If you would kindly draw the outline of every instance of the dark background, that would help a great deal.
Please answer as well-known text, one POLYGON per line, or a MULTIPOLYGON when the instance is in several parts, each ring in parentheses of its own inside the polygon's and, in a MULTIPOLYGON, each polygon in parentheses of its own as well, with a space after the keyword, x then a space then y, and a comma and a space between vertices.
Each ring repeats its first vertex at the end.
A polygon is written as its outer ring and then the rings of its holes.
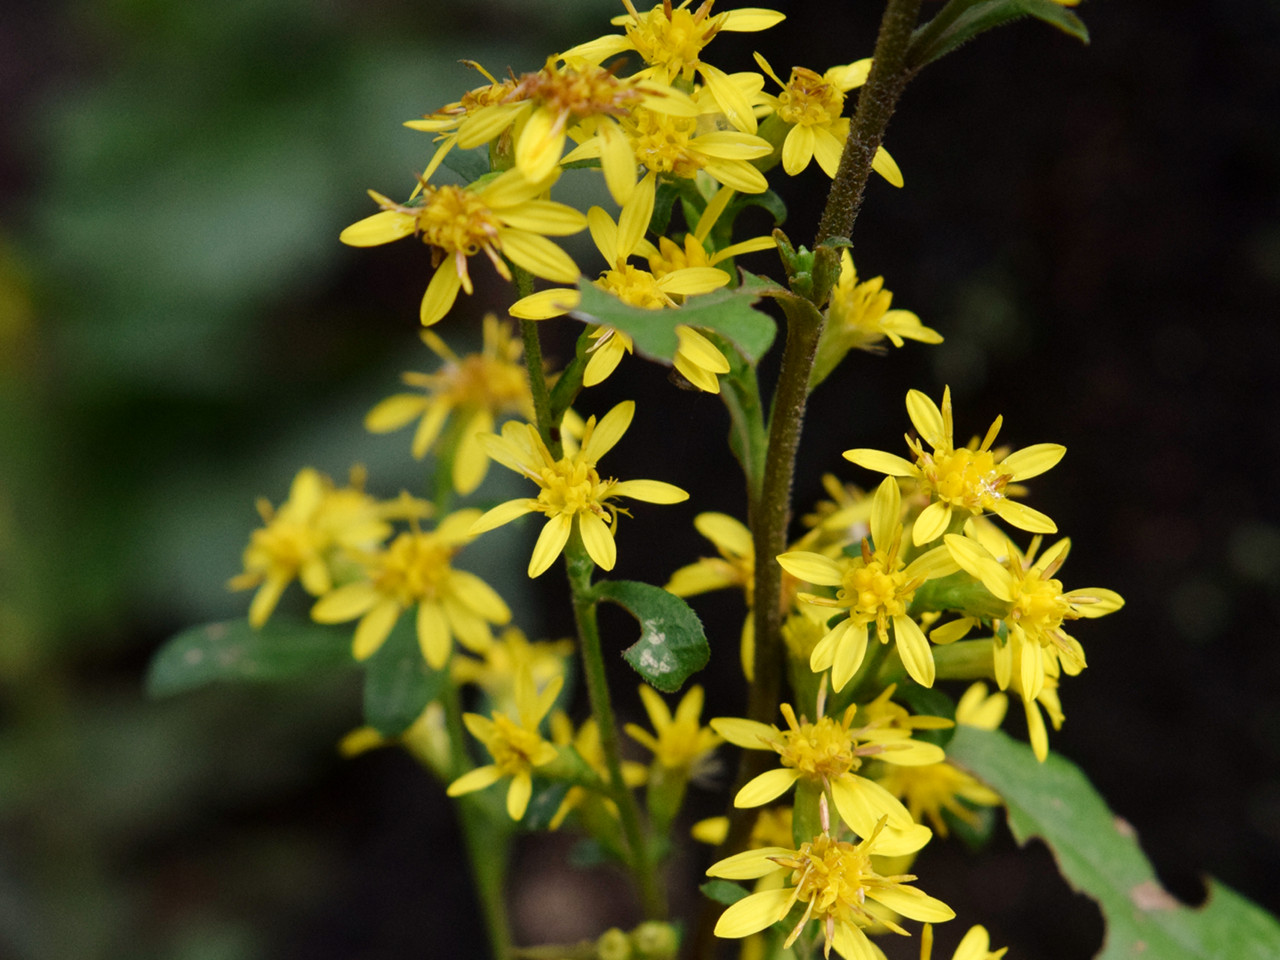
MULTIPOLYGON (((476 58, 494 71, 535 69, 547 53, 606 32, 611 2, 410 4, 255 0, 209 5, 142 0, 87 0, 17 7, 0 31, 0 668, 0 957, 219 960, 482 956, 481 936, 451 815, 431 780, 396 752, 339 761, 332 745, 359 721, 358 686, 348 677, 285 687, 219 688, 164 702, 146 701, 140 686, 148 658, 165 637, 191 623, 242 615, 248 597, 225 593, 262 496, 280 502, 296 469, 310 463, 338 476, 360 460, 383 496, 420 482, 404 435, 368 437, 359 419, 404 369, 431 365, 416 339, 416 304, 429 273, 424 252, 410 244, 357 252, 335 242, 339 229, 370 211, 364 188, 400 192, 427 157, 427 138, 398 126, 476 84, 457 58, 476 58)), ((1038 23, 1003 28, 934 65, 907 89, 886 141, 907 176, 902 192, 873 182, 854 236, 856 262, 947 340, 854 361, 815 395, 796 495, 801 510, 819 495, 822 471, 867 483, 838 453, 854 445, 900 450, 906 388, 955 394, 958 434, 981 433, 1002 412, 1007 443, 1063 442, 1070 453, 1034 485, 1032 501, 1074 539, 1065 585, 1113 587, 1128 600, 1123 613, 1078 628, 1091 667, 1062 691, 1068 721, 1051 746, 1081 764, 1138 834, 1171 889, 1192 901, 1209 873, 1275 911, 1280 823, 1280 657, 1274 643, 1279 567, 1276 289, 1280 279, 1279 10, 1270 2, 1123 4, 1099 0, 1079 8, 1094 36, 1088 48, 1038 23)), ((704 549, 690 522, 702 508, 742 513, 740 485, 719 447, 726 419, 714 398, 673 393, 662 370, 633 360, 580 406, 588 414, 637 396, 636 440, 662 441, 660 458, 623 443, 605 465, 619 476, 671 479, 695 494, 683 507, 643 508, 621 528, 619 576, 659 581, 704 549)), ((1044 849, 1020 852, 1004 837, 974 874, 955 845, 937 845, 920 864, 922 884, 961 912, 938 940, 949 949, 968 923, 984 922, 1012 957, 1086 958, 1103 935, 1096 910, 1057 881, 1044 849)), ((565 876, 563 839, 533 838, 521 848, 523 884, 513 892, 520 942, 575 939, 635 918, 622 886, 608 876, 565 876)), ((789 19, 768 35, 717 39, 716 63, 747 70, 751 50, 820 70, 870 54, 876 4, 781 4, 789 19)), ((697 602, 726 667, 707 676, 711 714, 740 710, 733 651, 740 611, 727 596, 697 602)), ((531 629, 542 615, 515 547, 476 560, 531 629)), ((825 183, 816 170, 786 186, 794 240, 812 235, 825 183)), ((484 305, 478 296, 438 329, 459 349, 484 305)), ((621 710, 639 710, 619 670, 621 710)), ((549 339, 561 351, 573 332, 566 324, 549 339)))

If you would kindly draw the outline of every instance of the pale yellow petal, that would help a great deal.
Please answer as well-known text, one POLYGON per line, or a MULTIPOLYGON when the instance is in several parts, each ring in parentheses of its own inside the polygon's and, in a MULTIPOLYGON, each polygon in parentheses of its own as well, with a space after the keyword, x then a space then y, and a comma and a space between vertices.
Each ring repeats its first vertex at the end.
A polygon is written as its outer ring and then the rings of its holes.
POLYGON ((793 768, 775 768, 759 775, 743 786, 734 799, 734 807, 745 808, 761 806, 770 802, 785 793, 800 777, 799 771, 793 768))
POLYGON ((721 916, 714 929, 714 935, 724 938, 742 938, 766 929, 783 918, 789 910, 793 894, 792 888, 785 887, 753 893, 729 906, 721 916))
POLYGON ((416 217, 410 214, 394 210, 385 210, 361 220, 345 228, 339 235, 340 241, 350 246, 361 247, 375 246, 394 241, 413 234, 416 227, 416 217))
POLYGON ((829 586, 841 585, 843 578, 843 567, 835 561, 823 555, 807 551, 793 551, 777 556, 777 561, 784 570, 800 580, 811 584, 829 586))
POLYGON ((428 285, 420 306, 420 320, 423 326, 432 326, 444 317, 452 307, 462 286, 454 257, 447 257, 440 264, 428 285))
POLYGON ((425 599, 419 603, 416 618, 416 630, 420 649, 427 664, 435 670, 443 669, 448 662, 452 649, 452 633, 441 605, 435 601, 425 599))
POLYGON ((686 501, 689 496, 685 490, 669 483, 653 480, 630 480, 616 483, 613 488, 614 494, 651 503, 669 504, 686 501))
POLYGON ((578 513, 579 531, 588 554, 598 567, 606 571, 612 570, 616 562, 616 542, 608 525, 595 513, 578 513))
POLYGON ((553 242, 538 234, 511 228, 499 228, 498 233, 502 251, 513 263, 535 275, 554 282, 575 283, 580 273, 572 258, 553 242))

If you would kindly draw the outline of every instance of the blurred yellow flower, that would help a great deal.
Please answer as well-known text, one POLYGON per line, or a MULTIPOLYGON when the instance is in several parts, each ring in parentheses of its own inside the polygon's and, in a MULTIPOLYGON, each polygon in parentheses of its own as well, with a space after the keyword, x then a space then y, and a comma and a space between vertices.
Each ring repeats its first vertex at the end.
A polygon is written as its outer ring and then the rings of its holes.
POLYGON ((704 701, 704 691, 700 685, 691 686, 678 705, 673 715, 660 695, 651 687, 646 684, 639 687, 639 694, 655 732, 651 734, 638 725, 630 723, 625 725, 626 733, 654 754, 654 762, 668 770, 677 771, 686 779, 696 779, 707 763, 712 752, 723 741, 711 728, 701 726, 700 719, 704 701))

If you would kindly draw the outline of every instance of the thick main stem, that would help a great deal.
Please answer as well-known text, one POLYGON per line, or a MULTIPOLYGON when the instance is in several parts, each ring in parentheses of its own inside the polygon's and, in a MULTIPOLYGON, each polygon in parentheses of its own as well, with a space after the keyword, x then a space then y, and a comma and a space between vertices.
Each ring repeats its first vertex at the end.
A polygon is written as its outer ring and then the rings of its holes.
POLYGON ((871 164, 899 98, 911 75, 906 63, 906 52, 918 18, 921 0, 889 0, 882 18, 868 78, 860 92, 855 113, 814 245, 834 237, 850 237, 871 169, 871 164))

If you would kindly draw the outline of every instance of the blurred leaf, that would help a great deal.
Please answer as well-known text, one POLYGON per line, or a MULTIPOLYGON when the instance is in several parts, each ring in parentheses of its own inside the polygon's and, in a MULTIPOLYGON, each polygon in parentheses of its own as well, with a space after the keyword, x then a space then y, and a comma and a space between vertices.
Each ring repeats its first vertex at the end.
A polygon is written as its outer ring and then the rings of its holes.
POLYGON ((1207 902, 1198 909, 1181 904, 1162 887, 1137 842, 1133 828, 1111 812, 1083 773, 1062 756, 1053 753, 1040 765, 1029 748, 1000 732, 960 727, 948 751, 948 760, 977 775, 1006 799, 1009 827, 1020 844, 1039 836, 1050 848, 1067 883, 1098 902, 1108 927, 1099 960, 1128 960, 1141 954, 1162 960, 1273 960, 1280 955, 1280 922, 1229 888, 1211 880, 1207 902))
POLYGON ((208 624, 183 631, 166 642, 152 659, 145 686, 150 697, 163 697, 197 688, 219 681, 280 681, 352 665, 349 632, 305 622, 275 619, 256 630, 244 619, 208 624))
POLYGON ((1085 43, 1089 43, 1089 34, 1083 22, 1074 13, 1052 0, 952 0, 936 17, 916 30, 907 54, 907 63, 914 68, 919 68, 942 57, 982 33, 1024 17, 1030 16, 1052 25, 1085 43))
POLYGON ((612 601, 625 608, 641 625, 641 638, 623 653, 624 658, 648 683, 664 693, 676 693, 688 678, 706 665, 709 659, 709 646, 699 618, 684 600, 656 586, 639 582, 604 580, 591 588, 596 599, 612 601))
POLYGON ((455 150, 448 153, 443 161, 443 165, 461 177, 464 183, 471 184, 490 172, 487 156, 479 150, 455 150))
POLYGON ((704 895, 716 902, 726 905, 731 905, 747 896, 750 892, 739 884, 724 879, 715 879, 702 884, 699 888, 704 895))
POLYGON ((387 737, 398 736, 411 726, 430 702, 439 695, 445 676, 444 671, 433 670, 425 661, 418 642, 414 617, 402 616, 382 646, 366 663, 364 706, 366 722, 387 737))
POLYGON ((776 332, 774 319, 752 307, 761 295, 757 282, 750 278, 737 288, 723 289, 689 299, 678 309, 651 310, 630 306, 588 282, 580 282, 581 302, 571 315, 582 321, 607 325, 630 335, 639 351, 651 359, 671 365, 678 346, 675 326, 682 325, 712 330, 730 342, 754 365, 772 345, 776 332))

